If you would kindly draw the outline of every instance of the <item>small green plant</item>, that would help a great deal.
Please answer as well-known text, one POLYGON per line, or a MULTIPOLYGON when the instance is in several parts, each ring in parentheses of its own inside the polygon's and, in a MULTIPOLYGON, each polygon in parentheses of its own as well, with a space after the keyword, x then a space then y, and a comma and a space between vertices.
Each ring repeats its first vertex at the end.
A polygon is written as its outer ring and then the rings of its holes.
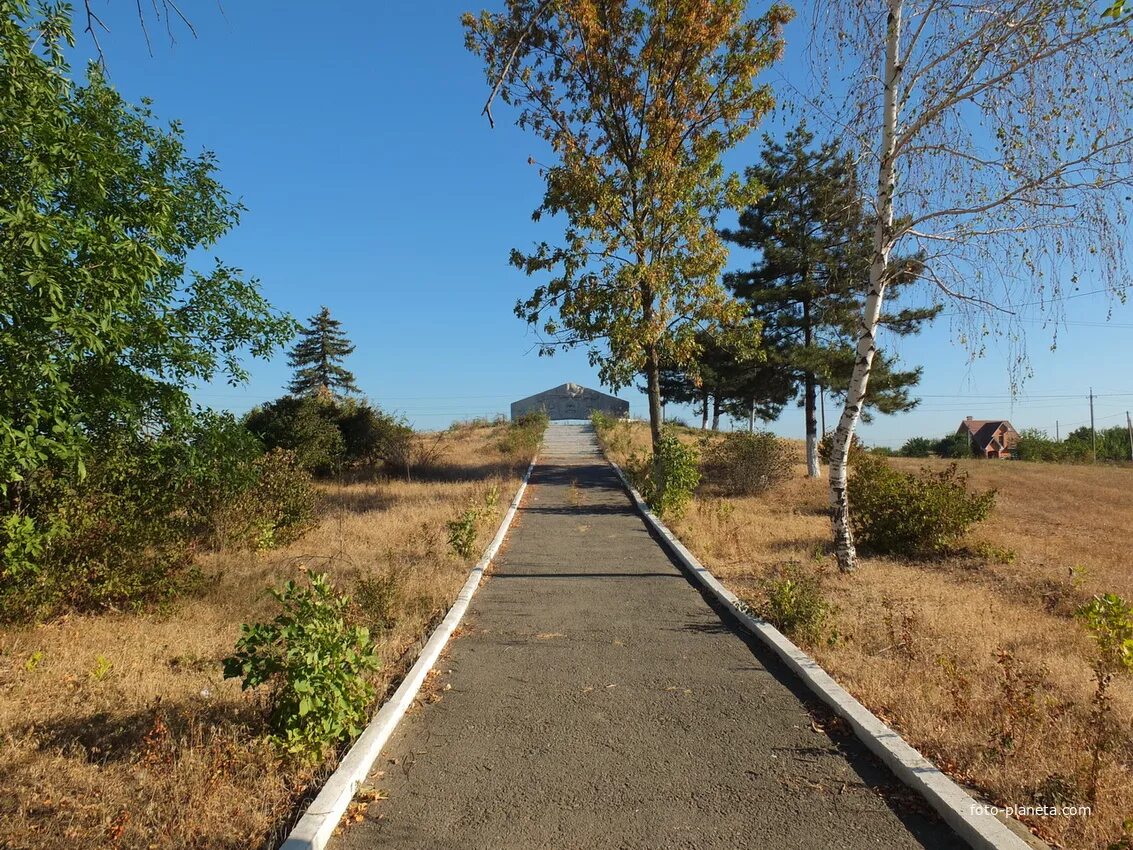
POLYGON ((1088 799, 1091 804, 1096 803, 1103 754, 1109 747, 1114 736, 1111 701, 1108 691, 1113 675, 1120 672, 1133 672, 1133 605, 1118 594, 1108 593, 1096 596, 1077 610, 1077 616, 1096 643, 1097 653, 1093 663, 1096 685, 1091 723, 1094 732, 1091 750, 1091 763, 1088 776, 1088 799))
POLYGON ((666 519, 681 516, 689 504, 700 481, 697 449, 682 442, 671 427, 666 427, 662 435, 658 453, 648 465, 647 471, 643 468, 643 464, 631 458, 632 477, 640 483, 639 488, 650 508, 666 519))
POLYGON ((496 510, 499 505, 501 492, 499 481, 491 481, 485 488, 482 495, 482 506, 485 512, 491 513, 496 510))
POLYGON ((1096 668, 1108 672, 1133 671, 1133 605, 1118 594, 1109 593, 1096 596, 1076 612, 1098 647, 1096 668))
POLYGON ((833 608, 826 599, 819 576, 805 571, 798 563, 790 563, 780 568, 761 583, 762 599, 753 607, 761 617, 789 636, 812 640, 819 640, 833 608))
POLYGON ((917 474, 901 472, 888 465, 884 459, 863 453, 855 460, 849 483, 851 501, 855 509, 855 532, 862 544, 879 553, 912 556, 942 553, 956 546, 969 527, 988 517, 994 505, 995 490, 975 494, 967 489, 968 476, 954 464, 941 471, 923 470, 917 474))
POLYGON ((35 671, 43 660, 44 654, 41 650, 36 650, 30 654, 23 664, 24 670, 29 673, 35 671))
POLYGON ((96 658, 95 667, 91 670, 90 675, 91 679, 97 682, 102 682, 110 675, 114 667, 113 663, 104 655, 99 654, 96 658))
POLYGON ((244 626, 234 655, 224 660, 224 678, 241 678, 244 690, 263 686, 270 690, 270 724, 273 740, 286 752, 306 762, 315 763, 333 746, 358 734, 366 720, 368 707, 374 697, 374 690, 366 675, 379 666, 368 629, 347 622, 349 597, 337 593, 327 574, 312 575, 304 585, 289 580, 282 588, 270 591, 283 610, 272 622, 244 626))
POLYGON ((790 479, 795 465, 799 460, 797 451, 793 445, 769 432, 735 432, 727 435, 708 450, 704 466, 707 479, 728 494, 751 495, 767 491, 790 479))
POLYGON ((448 541, 453 551, 461 557, 467 559, 475 555, 478 524, 480 513, 477 509, 470 508, 466 510, 456 519, 448 522, 447 526, 449 531, 448 541))

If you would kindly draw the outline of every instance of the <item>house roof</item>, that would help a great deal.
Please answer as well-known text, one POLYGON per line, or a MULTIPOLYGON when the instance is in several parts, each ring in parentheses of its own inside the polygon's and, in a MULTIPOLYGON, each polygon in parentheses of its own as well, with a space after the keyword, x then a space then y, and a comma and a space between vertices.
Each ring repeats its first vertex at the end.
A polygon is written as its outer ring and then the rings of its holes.
POLYGON ((1005 426, 1006 430, 1005 437, 1016 434, 1016 430, 1008 420, 977 420, 968 418, 961 422, 957 432, 962 433, 967 432, 971 434, 973 442, 983 451, 990 449, 1000 450, 1006 447, 1006 440, 1002 442, 996 437, 1001 427, 1005 426))

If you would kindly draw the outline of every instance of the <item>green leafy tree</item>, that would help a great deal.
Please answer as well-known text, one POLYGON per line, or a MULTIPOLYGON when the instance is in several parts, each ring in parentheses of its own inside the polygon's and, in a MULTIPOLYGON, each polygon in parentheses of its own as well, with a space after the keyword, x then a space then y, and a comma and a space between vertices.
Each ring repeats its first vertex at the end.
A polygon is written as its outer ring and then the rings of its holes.
POLYGON ((971 458, 975 451, 971 436, 966 433, 955 433, 947 435, 938 441, 933 450, 939 457, 955 459, 971 458))
POLYGON ((295 395, 324 395, 360 393, 353 374, 341 365, 343 360, 355 350, 355 346, 347 339, 339 321, 332 318, 329 309, 323 306, 319 313, 310 318, 308 326, 300 331, 300 339, 289 354, 289 364, 294 371, 294 376, 287 389, 295 395))
POLYGON ((1094 459, 1096 446, 1096 460, 1119 461, 1129 460, 1131 451, 1129 435, 1127 427, 1119 426, 1093 431, 1087 426, 1082 426, 1069 433, 1064 442, 1065 454, 1085 460, 1094 459))
MULTIPOLYGON (((738 229, 723 231, 725 240, 759 252, 759 259, 748 272, 730 272, 724 279, 736 295, 748 304, 752 314, 769 326, 769 334, 777 340, 775 363, 801 398, 805 413, 808 475, 819 475, 818 450, 817 395, 819 387, 834 387, 835 395, 848 384, 854 361, 853 345, 860 320, 860 301, 872 251, 868 222, 863 209, 854 164, 834 141, 815 146, 814 136, 803 123, 788 133, 783 144, 766 137, 760 163, 748 170, 748 179, 767 187, 767 192, 754 204, 741 211, 738 229)), ((883 413, 906 411, 917 404, 908 391, 920 380, 920 370, 899 370, 891 359, 878 357, 866 404, 883 413)), ((937 308, 903 309, 881 320, 893 333, 912 334, 941 310, 937 308)), ((919 275, 920 261, 906 258, 899 283, 912 283, 919 275)))
POLYGON ((940 441, 925 437, 913 437, 906 441, 897 454, 902 457, 917 458, 928 458, 932 453, 940 441))
POLYGON ((736 314, 718 280, 726 253, 715 227, 720 210, 751 202, 757 187, 725 172, 720 157, 744 138, 774 104, 769 87, 755 84, 755 76, 778 58, 784 45, 779 31, 793 13, 778 3, 760 17, 746 21, 744 0, 716 0, 677 4, 656 0, 566 0, 550 3, 533 0, 507 0, 505 12, 464 16, 467 48, 482 58, 495 93, 519 110, 517 124, 548 142, 555 161, 540 168, 547 190, 534 218, 561 215, 566 229, 560 245, 541 243, 531 252, 512 251, 512 263, 529 274, 551 272, 553 277, 516 305, 516 313, 544 334, 543 354, 562 346, 585 345, 605 384, 627 386, 637 373, 646 377, 654 457, 661 450, 661 368, 667 362, 679 367, 695 359, 697 330, 736 314))
POLYGON ((89 66, 85 83, 72 78, 64 52, 73 42, 67 6, 42 6, 35 12, 21 0, 0 0, 0 283, 0 484, 13 499, 12 485, 44 465, 59 464, 81 472, 93 441, 119 430, 153 432, 191 423, 193 410, 186 386, 222 375, 234 383, 246 377, 238 358, 243 351, 265 357, 292 334, 294 322, 273 312, 255 283, 220 261, 204 272, 189 269, 189 253, 212 245, 236 224, 242 209, 217 181, 213 154, 188 155, 179 123, 159 127, 147 103, 130 105, 109 85, 98 66, 89 66))

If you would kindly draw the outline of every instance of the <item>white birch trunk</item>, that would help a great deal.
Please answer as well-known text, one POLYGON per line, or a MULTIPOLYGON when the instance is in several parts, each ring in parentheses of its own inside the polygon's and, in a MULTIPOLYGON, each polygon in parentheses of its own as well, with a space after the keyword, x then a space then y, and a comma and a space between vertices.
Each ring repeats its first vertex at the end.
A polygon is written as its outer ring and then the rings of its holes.
POLYGON ((899 59, 903 0, 888 0, 888 11, 885 61, 882 141, 879 164, 877 199, 877 219, 874 229, 874 248, 870 271, 869 290, 863 310, 862 323, 856 347, 856 359, 844 408, 837 427, 834 432, 830 468, 830 492, 835 553, 840 570, 848 572, 856 568, 856 555, 850 523, 850 509, 847 487, 849 449, 855 428, 860 419, 876 348, 876 336, 886 284, 893 222, 895 177, 894 160, 898 112, 897 98, 902 72, 899 59))
POLYGON ((806 475, 810 478, 817 478, 821 477, 821 471, 819 461, 818 445, 819 441, 817 435, 813 433, 807 433, 806 438, 806 457, 808 470, 806 475))

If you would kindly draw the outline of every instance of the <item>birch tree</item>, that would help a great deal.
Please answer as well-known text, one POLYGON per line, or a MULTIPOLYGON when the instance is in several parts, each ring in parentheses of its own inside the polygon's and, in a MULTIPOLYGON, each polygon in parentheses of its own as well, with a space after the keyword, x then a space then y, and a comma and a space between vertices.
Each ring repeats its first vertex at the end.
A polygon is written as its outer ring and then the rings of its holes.
POLYGON ((843 0, 818 13, 819 31, 831 48, 819 54, 847 85, 849 110, 838 118, 843 136, 860 144, 862 168, 868 173, 874 220, 872 254, 852 377, 836 432, 829 476, 835 550, 840 568, 852 571, 856 562, 847 492, 848 447, 859 419, 878 345, 877 333, 897 250, 926 257, 925 276, 945 294, 977 309, 1010 311, 1022 296, 1055 305, 1062 290, 1088 274, 1119 294, 1128 283, 1128 266, 1121 247, 1126 230, 1133 152, 1128 71, 1133 50, 1128 13, 1113 13, 1114 4, 1069 0, 843 0))
POLYGON ((781 27, 792 17, 786 6, 774 5, 761 17, 747 20, 744 0, 702 0, 694 3, 658 0, 507 0, 506 11, 464 16, 467 47, 483 59, 493 95, 518 109, 517 125, 548 142, 554 160, 540 167, 547 189, 534 218, 561 216, 566 230, 558 245, 543 242, 530 251, 512 251, 512 263, 529 274, 551 274, 515 311, 542 335, 541 354, 563 346, 585 345, 605 384, 627 386, 638 373, 646 378, 654 453, 661 438, 660 370, 663 362, 679 368, 696 357, 698 330, 739 320, 738 311, 719 283, 726 251, 715 227, 719 211, 751 202, 757 188, 723 169, 721 155, 744 139, 773 105, 770 89, 754 78, 782 53, 781 27))

